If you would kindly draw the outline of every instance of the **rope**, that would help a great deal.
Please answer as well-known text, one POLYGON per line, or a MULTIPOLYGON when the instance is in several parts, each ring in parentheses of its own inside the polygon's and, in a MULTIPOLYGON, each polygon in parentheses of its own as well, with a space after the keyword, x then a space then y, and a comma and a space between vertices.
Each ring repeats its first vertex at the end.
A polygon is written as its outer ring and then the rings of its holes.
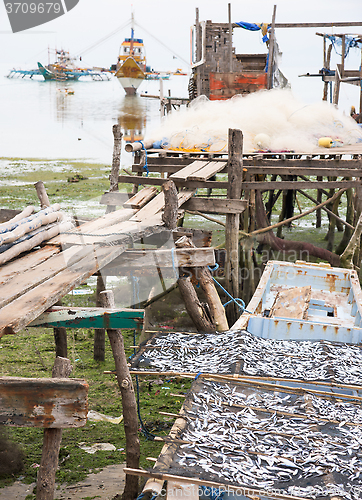
MULTIPOLYGON (((247 312, 251 314, 250 312, 246 310, 245 303, 242 299, 238 298, 234 298, 216 279, 212 276, 213 281, 217 284, 230 299, 229 301, 224 304, 223 305, 224 308, 229 304, 233 302, 238 306, 242 313, 243 311, 247 312)), ((209 266, 207 268, 211 271, 215 271, 219 268, 219 264, 218 266, 217 262, 213 268, 209 266)))
POLYGON ((148 166, 148 162, 147 151, 143 142, 141 140, 139 141, 135 141, 138 142, 141 144, 142 148, 145 152, 145 166, 144 164, 143 168, 146 172, 146 177, 148 177, 149 171, 148 166))

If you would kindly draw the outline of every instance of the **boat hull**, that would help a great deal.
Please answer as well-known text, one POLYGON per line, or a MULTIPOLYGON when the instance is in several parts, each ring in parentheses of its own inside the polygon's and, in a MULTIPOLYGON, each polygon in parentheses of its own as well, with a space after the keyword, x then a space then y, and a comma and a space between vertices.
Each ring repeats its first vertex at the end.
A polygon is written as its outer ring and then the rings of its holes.
POLYGON ((127 95, 135 95, 137 92, 138 87, 139 87, 143 80, 142 79, 134 78, 121 77, 117 77, 120 83, 124 89, 127 95))
POLYGON ((142 69, 132 57, 128 57, 122 65, 116 72, 116 76, 119 81, 124 89, 127 95, 132 95, 136 94, 138 88, 142 82, 145 78, 145 74, 142 69))
POLYGON ((294 264, 285 262, 269 261, 266 267, 253 297, 243 313, 231 329, 237 330, 246 328, 249 332, 256 336, 279 340, 308 340, 313 341, 320 340, 336 342, 355 343, 362 343, 362 292, 356 271, 342 268, 333 268, 327 264, 314 264, 298 261, 294 264))

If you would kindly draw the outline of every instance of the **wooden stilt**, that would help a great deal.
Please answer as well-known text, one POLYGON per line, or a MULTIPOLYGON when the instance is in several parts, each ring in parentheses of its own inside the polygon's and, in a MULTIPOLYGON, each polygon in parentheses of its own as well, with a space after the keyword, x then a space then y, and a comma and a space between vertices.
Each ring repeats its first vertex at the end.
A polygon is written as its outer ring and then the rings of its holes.
MULTIPOLYGON (((105 361, 105 329, 99 328, 94 330, 94 338, 93 357, 95 361, 105 361)), ((96 307, 101 307, 101 292, 106 291, 106 276, 99 275, 97 276, 96 299, 96 307)))
MULTIPOLYGON (((55 487, 55 476, 58 464, 59 453, 62 435, 62 429, 54 428, 44 429, 44 434, 42 456, 37 478, 36 500, 53 500, 55 487)), ((72 369, 69 359, 57 357, 54 364, 52 375, 53 378, 68 378, 72 369)))
MULTIPOLYGON (((114 139, 114 143, 111 174, 109 178, 110 180, 110 187, 109 191, 112 192, 118 191, 118 181, 120 166, 121 149, 122 139, 122 133, 119 125, 115 124, 112 128, 114 139)), ((112 205, 107 205, 106 212, 107 214, 116 210, 116 206, 112 205)))
MULTIPOLYGON (((123 418, 126 441, 126 461, 127 467, 139 467, 140 451, 140 443, 138 435, 138 426, 137 405, 132 380, 130 374, 124 349, 123 337, 121 331, 117 329, 107 329, 107 332, 115 361, 116 375, 122 397, 123 418)), ((124 491, 122 497, 123 500, 134 500, 138 495, 138 479, 137 477, 126 474, 124 491)), ((114 309, 114 297, 112 291, 104 291, 100 293, 103 308, 114 309)))
MULTIPOLYGON (((226 264, 225 268, 227 289, 231 296, 235 298, 239 297, 239 245, 238 241, 239 223, 240 214, 226 214, 225 238, 226 242, 226 264)), ((230 199, 240 199, 242 190, 242 180, 243 164, 242 160, 243 142, 242 131, 230 129, 228 137, 228 150, 229 154, 228 163, 228 180, 227 197, 230 199)), ((227 311, 228 320, 229 324, 234 324, 238 316, 238 310, 234 303, 229 305, 227 311)))

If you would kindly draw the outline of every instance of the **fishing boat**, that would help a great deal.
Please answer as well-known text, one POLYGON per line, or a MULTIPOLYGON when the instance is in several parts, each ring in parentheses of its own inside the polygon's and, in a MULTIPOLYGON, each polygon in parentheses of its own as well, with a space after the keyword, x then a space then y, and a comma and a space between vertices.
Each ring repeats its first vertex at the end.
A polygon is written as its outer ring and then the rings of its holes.
POLYGON ((132 13, 131 24, 131 37, 125 39, 120 48, 120 53, 118 57, 118 61, 115 67, 115 74, 118 80, 124 89, 127 95, 132 95, 136 94, 138 88, 144 79, 146 79, 146 60, 143 39, 137 38, 134 37, 134 19, 132 13))
POLYGON ((32 78, 35 76, 42 76, 45 81, 77 81, 83 77, 87 77, 93 80, 98 81, 110 80, 111 74, 109 71, 103 68, 88 68, 77 66, 75 57, 71 57, 69 52, 62 49, 60 50, 55 50, 56 59, 54 63, 44 65, 40 62, 37 63, 37 69, 29 70, 12 70, 7 77, 12 78, 23 78, 27 77, 32 78))
POLYGON ((351 343, 356 344, 362 342, 362 294, 357 273, 353 270, 333 267, 324 263, 316 264, 299 261, 292 263, 277 261, 268 261, 258 286, 251 300, 243 313, 231 329, 236 330, 246 329, 254 335, 260 337, 281 340, 322 340, 351 343))

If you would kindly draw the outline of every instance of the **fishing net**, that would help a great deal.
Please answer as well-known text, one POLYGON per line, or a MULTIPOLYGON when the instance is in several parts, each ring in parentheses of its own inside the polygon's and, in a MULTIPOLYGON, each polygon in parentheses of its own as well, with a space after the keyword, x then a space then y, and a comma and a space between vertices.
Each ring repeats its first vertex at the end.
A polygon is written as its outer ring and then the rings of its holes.
POLYGON ((240 129, 243 133, 243 152, 263 151, 307 153, 317 148, 320 137, 328 137, 332 139, 332 146, 352 145, 362 141, 362 129, 350 116, 346 116, 333 105, 325 101, 309 104, 305 104, 296 99, 289 89, 261 90, 244 96, 237 95, 230 99, 222 101, 209 101, 205 96, 201 96, 192 101, 189 107, 169 114, 158 129, 154 131, 151 138, 158 147, 173 150, 227 152, 228 129, 240 129))
POLYGON ((278 392, 259 387, 249 382, 221 382, 197 379, 193 383, 180 412, 181 418, 176 422, 152 472, 214 482, 219 488, 219 492, 236 492, 229 486, 240 487, 235 491, 250 497, 265 497, 272 498, 276 495, 281 498, 286 495, 309 498, 329 498, 335 495, 350 500, 361 498, 362 490, 362 458, 359 452, 362 435, 362 411, 358 402, 354 400, 348 400, 341 395, 317 396, 301 391, 299 387, 279 387, 278 392), (326 412, 328 406, 330 413, 326 412))
POLYGON ((362 363, 362 349, 360 345, 336 343, 324 341, 299 341, 266 339, 255 336, 245 330, 211 334, 165 333, 156 333, 141 348, 131 362, 131 370, 178 373, 232 374, 248 376, 295 379, 307 381, 332 381, 344 385, 349 384, 362 385, 362 374, 360 370, 362 363))

